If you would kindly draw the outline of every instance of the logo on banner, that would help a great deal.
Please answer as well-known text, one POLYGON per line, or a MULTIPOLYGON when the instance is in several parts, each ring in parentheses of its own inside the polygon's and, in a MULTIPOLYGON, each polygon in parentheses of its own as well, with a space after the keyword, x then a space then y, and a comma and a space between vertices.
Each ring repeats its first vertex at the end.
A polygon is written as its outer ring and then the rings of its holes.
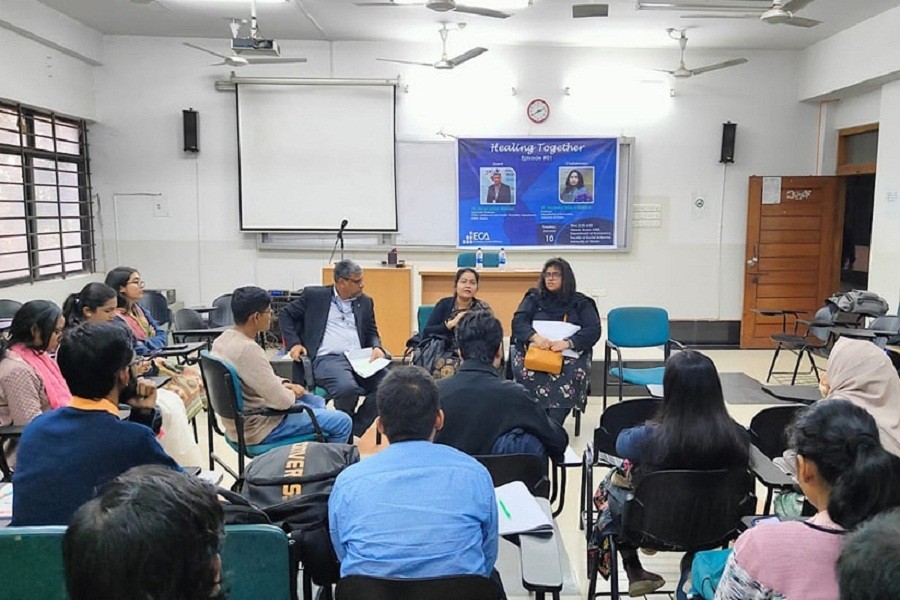
POLYGON ((473 231, 469 230, 464 237, 464 242, 468 244, 480 241, 489 241, 491 240, 489 232, 481 231, 473 231))

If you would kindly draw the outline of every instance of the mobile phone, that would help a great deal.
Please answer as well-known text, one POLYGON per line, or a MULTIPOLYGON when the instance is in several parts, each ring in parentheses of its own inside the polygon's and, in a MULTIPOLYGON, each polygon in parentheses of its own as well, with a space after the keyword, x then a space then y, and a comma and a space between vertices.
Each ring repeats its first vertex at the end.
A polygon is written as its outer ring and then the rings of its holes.
POLYGON ((174 344, 176 345, 171 345, 164 348, 163 350, 182 350, 187 348, 189 346, 186 344, 174 344))
POLYGON ((762 524, 778 523, 781 519, 776 515, 770 515, 758 517, 753 519, 752 522, 754 526, 762 524))

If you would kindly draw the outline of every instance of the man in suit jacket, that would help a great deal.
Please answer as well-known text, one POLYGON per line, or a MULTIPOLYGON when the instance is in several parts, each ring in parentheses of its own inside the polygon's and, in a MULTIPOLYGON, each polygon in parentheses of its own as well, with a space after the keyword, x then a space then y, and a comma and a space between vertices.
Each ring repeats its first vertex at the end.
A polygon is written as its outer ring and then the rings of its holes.
POLYGON ((502 177, 499 171, 495 171, 491 176, 492 184, 488 189, 486 200, 487 203, 498 203, 507 204, 512 203, 511 190, 510 186, 501 182, 502 177))
POLYGON ((334 266, 334 284, 327 286, 308 286, 301 292, 300 297, 282 310, 279 315, 279 325, 291 357, 294 361, 294 381, 302 381, 298 362, 303 355, 310 358, 316 384, 326 389, 336 408, 349 414, 353 419, 353 435, 361 437, 376 418, 375 390, 387 371, 383 369, 369 378, 362 378, 353 371, 343 351, 372 347, 371 360, 385 357, 376 325, 373 299, 363 294, 363 272, 359 265, 349 260, 342 260, 334 266), (358 398, 365 394, 364 402, 357 408, 358 398))
POLYGON ((562 458, 568 443, 568 436, 562 426, 555 422, 522 385, 499 377, 496 370, 503 353, 503 333, 501 323, 488 311, 469 311, 462 318, 456 328, 456 337, 463 362, 456 375, 436 381, 444 416, 443 428, 436 433, 435 442, 452 446, 471 455, 526 453, 542 455, 558 460, 562 458))

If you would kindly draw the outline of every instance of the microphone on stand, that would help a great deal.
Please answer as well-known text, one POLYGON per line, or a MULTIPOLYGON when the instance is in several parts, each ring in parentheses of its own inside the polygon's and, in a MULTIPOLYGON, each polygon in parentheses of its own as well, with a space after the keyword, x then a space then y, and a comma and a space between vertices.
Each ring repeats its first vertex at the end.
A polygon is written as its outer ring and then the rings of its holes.
POLYGON ((348 219, 343 219, 336 237, 335 243, 330 256, 328 262, 331 263, 335 254, 337 247, 338 243, 340 243, 341 249, 341 260, 344 260, 344 242, 343 233, 348 224, 348 219))

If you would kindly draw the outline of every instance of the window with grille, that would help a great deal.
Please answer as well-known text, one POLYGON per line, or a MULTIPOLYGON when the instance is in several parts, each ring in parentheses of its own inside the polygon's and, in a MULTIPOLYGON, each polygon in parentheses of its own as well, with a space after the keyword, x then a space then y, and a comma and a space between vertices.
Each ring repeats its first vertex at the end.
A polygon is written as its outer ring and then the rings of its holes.
POLYGON ((17 105, 0 103, 0 287, 19 283, 64 277, 68 275, 94 271, 94 245, 88 152, 85 122, 17 105))

